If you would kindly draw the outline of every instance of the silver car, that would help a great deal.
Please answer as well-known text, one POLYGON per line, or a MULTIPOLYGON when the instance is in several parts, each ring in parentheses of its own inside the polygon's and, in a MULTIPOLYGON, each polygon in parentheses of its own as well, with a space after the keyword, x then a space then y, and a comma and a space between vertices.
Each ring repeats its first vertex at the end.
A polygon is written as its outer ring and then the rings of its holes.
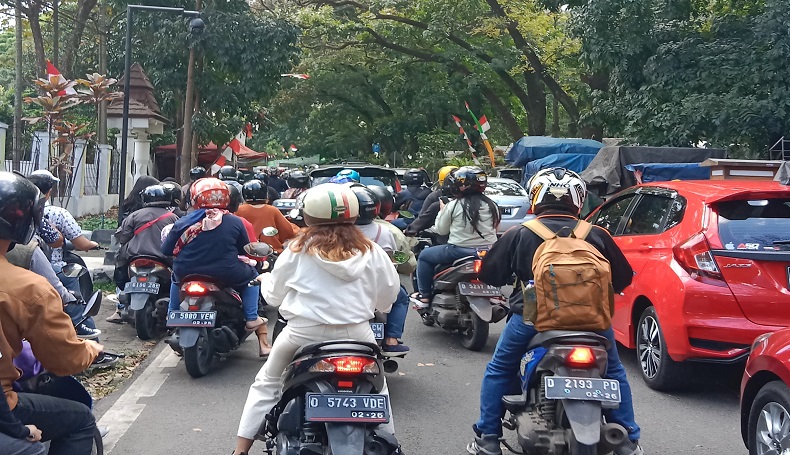
POLYGON ((498 235, 501 235, 510 228, 521 224, 534 218, 534 214, 529 214, 530 204, 527 191, 518 183, 510 179, 493 177, 489 177, 485 194, 495 202, 499 207, 502 219, 498 229, 498 235))

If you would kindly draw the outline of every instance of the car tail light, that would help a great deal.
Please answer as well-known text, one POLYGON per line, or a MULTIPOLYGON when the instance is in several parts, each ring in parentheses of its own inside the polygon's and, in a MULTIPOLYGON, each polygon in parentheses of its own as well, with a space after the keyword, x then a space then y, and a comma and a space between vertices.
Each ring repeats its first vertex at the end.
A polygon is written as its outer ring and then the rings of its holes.
POLYGON ((698 233, 679 245, 673 248, 673 253, 677 262, 695 279, 702 276, 722 280, 722 275, 718 267, 707 240, 703 233, 698 233))
POLYGON ((482 266, 482 260, 478 260, 480 259, 474 261, 473 268, 475 274, 479 274, 480 271, 482 266))
POLYGON ((309 372, 328 373, 351 374, 379 374, 380 372, 377 362, 374 358, 351 356, 344 356, 340 357, 332 357, 321 360, 309 368, 309 372))
POLYGON ((166 270, 166 267, 158 262, 150 259, 135 259, 130 263, 129 268, 132 273, 135 274, 139 273, 143 269, 152 269, 148 273, 155 273, 160 272, 166 270))
POLYGON ((573 368, 588 368, 595 365, 596 361, 596 357, 593 351, 590 347, 574 347, 568 354, 565 360, 566 366, 573 368))

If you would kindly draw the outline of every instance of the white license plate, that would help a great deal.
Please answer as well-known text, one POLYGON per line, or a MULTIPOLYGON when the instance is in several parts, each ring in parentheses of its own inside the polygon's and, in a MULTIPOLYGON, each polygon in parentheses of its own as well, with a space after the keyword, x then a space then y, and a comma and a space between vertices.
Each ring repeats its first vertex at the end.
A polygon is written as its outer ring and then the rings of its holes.
POLYGON ((491 297, 497 297, 501 295, 500 289, 501 288, 481 283, 472 283, 462 282, 458 284, 459 294, 466 296, 491 297))
POLYGON ((564 377, 560 376, 548 376, 544 378, 545 384, 545 396, 549 399, 563 399, 595 401, 619 403, 621 400, 619 382, 615 380, 596 378, 564 377))
POLYGON ((305 417, 307 421, 316 422, 345 422, 368 423, 384 423, 389 421, 389 408, 388 397, 384 395, 333 394, 318 394, 308 393, 306 398, 305 417))
POLYGON ((141 293, 158 294, 160 287, 160 283, 152 282, 139 282, 134 281, 126 283, 124 290, 125 293, 141 293))
POLYGON ((169 311, 166 326, 169 327, 214 327, 216 323, 217 311, 169 311))
POLYGON ((382 323, 376 322, 370 324, 372 330, 374 335, 375 340, 383 340, 384 338, 384 329, 385 325, 382 323))

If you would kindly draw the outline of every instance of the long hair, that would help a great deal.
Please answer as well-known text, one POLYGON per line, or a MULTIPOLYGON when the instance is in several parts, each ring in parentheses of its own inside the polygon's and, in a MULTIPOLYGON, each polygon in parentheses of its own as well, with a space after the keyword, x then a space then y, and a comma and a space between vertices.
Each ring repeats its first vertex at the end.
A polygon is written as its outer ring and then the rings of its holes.
POLYGON ((365 253, 372 248, 372 244, 354 224, 335 224, 333 225, 326 225, 310 226, 303 230, 289 245, 289 249, 294 252, 304 252, 315 255, 332 262, 337 262, 349 259, 360 252, 365 253))
POLYGON ((464 223, 470 222, 474 232, 480 233, 479 225, 481 221, 480 216, 480 210, 484 203, 487 205, 493 219, 493 225, 495 229, 501 221, 501 217, 497 204, 485 195, 480 193, 474 193, 461 196, 458 200, 458 204, 462 207, 464 223))
POLYGON ((127 215, 143 207, 142 198, 141 200, 140 193, 149 186, 160 184, 159 180, 151 176, 144 175, 139 177, 133 186, 128 195, 121 203, 121 212, 127 215))

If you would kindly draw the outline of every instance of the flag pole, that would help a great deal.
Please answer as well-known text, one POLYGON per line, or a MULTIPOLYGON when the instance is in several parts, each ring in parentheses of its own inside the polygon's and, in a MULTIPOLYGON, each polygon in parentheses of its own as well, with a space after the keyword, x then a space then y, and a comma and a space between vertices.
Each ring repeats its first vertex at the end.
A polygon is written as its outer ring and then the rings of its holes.
POLYGON ((468 112, 473 119, 476 125, 479 132, 484 145, 489 155, 491 165, 492 169, 496 164, 495 159, 494 152, 490 143, 486 135, 483 127, 478 118, 475 116, 467 102, 465 102, 465 106, 468 112))

